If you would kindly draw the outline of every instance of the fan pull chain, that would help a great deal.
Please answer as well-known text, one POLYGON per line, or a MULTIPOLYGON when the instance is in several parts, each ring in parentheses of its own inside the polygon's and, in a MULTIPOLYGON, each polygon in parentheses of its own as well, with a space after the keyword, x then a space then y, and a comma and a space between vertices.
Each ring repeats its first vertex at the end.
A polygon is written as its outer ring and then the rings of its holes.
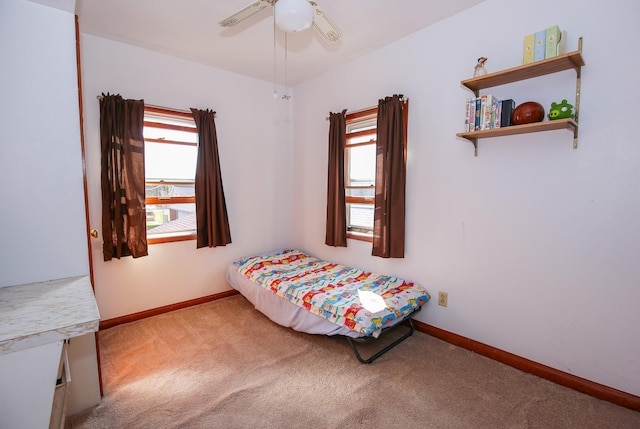
POLYGON ((273 72, 274 80, 273 99, 277 99, 277 73, 276 50, 276 27, 275 14, 273 14, 273 72))
POLYGON ((287 100, 291 99, 291 95, 287 95, 288 89, 288 48, 287 37, 287 33, 285 30, 284 34, 285 38, 285 85, 284 94, 281 98, 287 100))

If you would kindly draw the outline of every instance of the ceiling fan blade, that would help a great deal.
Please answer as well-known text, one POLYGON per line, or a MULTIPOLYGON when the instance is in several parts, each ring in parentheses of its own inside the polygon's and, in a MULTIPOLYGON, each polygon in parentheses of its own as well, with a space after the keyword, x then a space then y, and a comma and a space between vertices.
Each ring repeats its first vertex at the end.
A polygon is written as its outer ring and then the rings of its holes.
POLYGON ((317 3, 313 1, 308 1, 312 6, 314 10, 314 14, 313 25, 318 32, 324 37, 327 42, 333 43, 338 41, 342 35, 342 33, 332 20, 327 16, 323 10, 318 7, 317 3))
POLYGON ((252 3, 223 20, 219 22, 219 25, 223 27, 229 27, 234 25, 248 18, 261 11, 267 7, 272 5, 275 1, 267 0, 259 0, 252 3))

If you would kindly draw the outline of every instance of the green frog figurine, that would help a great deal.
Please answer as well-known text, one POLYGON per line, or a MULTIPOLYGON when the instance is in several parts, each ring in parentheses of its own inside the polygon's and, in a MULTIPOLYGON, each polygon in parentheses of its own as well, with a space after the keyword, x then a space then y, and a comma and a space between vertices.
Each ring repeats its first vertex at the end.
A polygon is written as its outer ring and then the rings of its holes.
POLYGON ((561 103, 552 102, 550 112, 549 110, 548 116, 550 120, 565 119, 574 117, 572 110, 574 106, 568 103, 566 99, 563 99, 561 103))

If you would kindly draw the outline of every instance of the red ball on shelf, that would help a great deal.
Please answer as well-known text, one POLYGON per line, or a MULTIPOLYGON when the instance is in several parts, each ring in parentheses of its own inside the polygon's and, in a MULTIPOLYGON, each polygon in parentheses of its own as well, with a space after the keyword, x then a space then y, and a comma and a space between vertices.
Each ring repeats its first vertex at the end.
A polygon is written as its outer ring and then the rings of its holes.
POLYGON ((540 122, 544 119, 545 112, 544 108, 540 103, 529 101, 521 104, 516 107, 512 114, 512 124, 519 125, 540 122))

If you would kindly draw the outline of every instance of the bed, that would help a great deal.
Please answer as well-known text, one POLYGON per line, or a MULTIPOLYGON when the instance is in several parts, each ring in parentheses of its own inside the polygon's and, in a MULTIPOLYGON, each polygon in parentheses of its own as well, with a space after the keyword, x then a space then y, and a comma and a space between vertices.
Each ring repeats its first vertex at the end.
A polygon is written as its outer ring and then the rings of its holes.
POLYGON ((279 325, 309 334, 340 335, 347 339, 359 361, 363 363, 370 363, 413 334, 414 328, 411 318, 429 299, 429 295, 422 286, 396 277, 377 274, 319 259, 297 249, 286 249, 245 257, 231 264, 227 270, 227 281, 262 313, 279 325), (368 358, 362 358, 355 342, 378 338, 384 331, 402 323, 409 328, 405 334, 368 358))

